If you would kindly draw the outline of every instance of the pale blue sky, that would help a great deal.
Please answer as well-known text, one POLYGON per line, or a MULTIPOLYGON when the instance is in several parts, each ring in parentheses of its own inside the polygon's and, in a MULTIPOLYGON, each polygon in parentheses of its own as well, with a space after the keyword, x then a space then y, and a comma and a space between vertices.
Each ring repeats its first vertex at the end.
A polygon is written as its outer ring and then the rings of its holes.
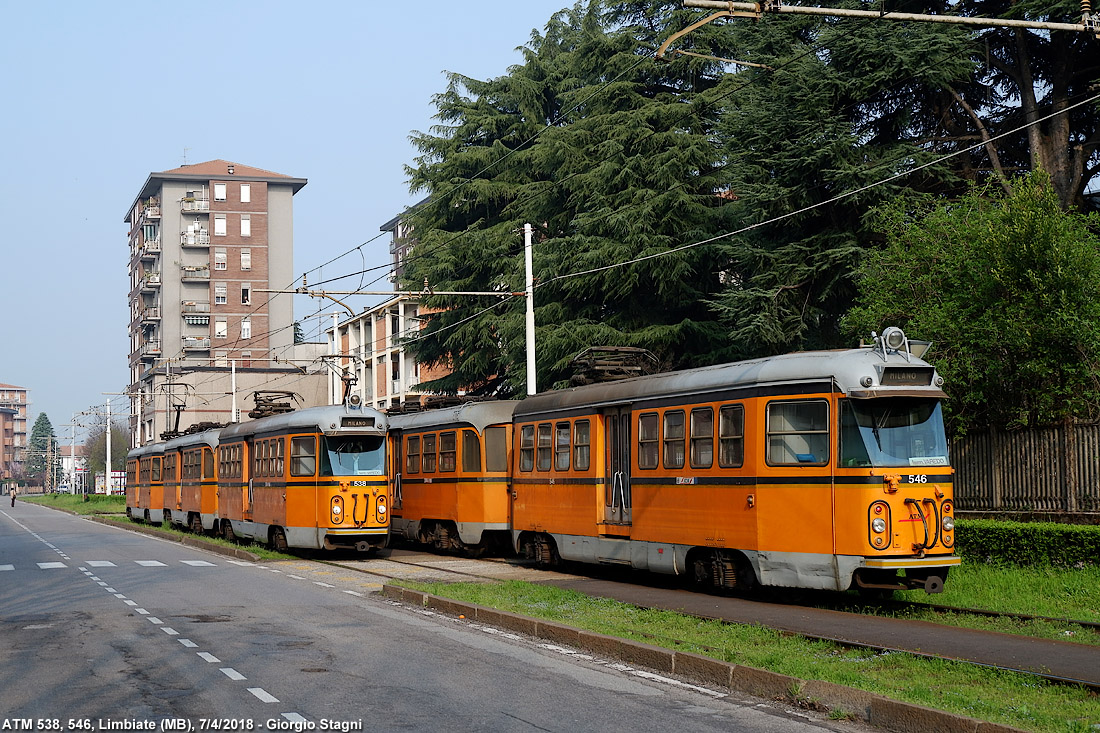
MULTIPOLYGON (((295 272, 300 274, 378 235, 380 226, 420 197, 409 194, 403 167, 415 156, 407 135, 433 125, 431 96, 445 89, 445 70, 483 79, 498 76, 523 59, 516 50, 570 0, 478 0, 474 2, 245 2, 35 2, 0 0, 4 31, 0 52, 4 114, 0 120, 0 212, 5 223, 0 238, 4 276, 0 297, 5 336, 0 354, 0 381, 31 390, 30 422, 46 411, 59 435, 68 436, 71 416, 105 402, 104 392, 122 392, 128 384, 128 241, 124 215, 150 172, 174 168, 189 163, 221 158, 309 180, 295 198, 295 272)), ((310 276, 313 280, 361 269, 365 261, 356 253, 310 276)), ((388 261, 388 240, 383 236, 364 249, 367 267, 388 261)), ((299 318, 316 310, 316 302, 301 295, 295 306, 299 318)))

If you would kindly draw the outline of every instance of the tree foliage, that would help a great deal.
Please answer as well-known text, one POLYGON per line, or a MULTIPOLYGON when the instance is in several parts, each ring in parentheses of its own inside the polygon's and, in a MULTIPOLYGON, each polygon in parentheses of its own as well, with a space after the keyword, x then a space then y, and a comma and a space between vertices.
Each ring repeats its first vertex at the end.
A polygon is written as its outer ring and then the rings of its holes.
POLYGON ((34 423, 28 441, 27 458, 25 472, 27 478, 36 482, 42 482, 50 469, 60 469, 60 456, 56 452, 56 437, 51 422, 45 413, 40 413, 34 423), (54 448, 51 454, 51 444, 54 448), (53 462, 49 460, 53 455, 53 462))
MULTIPOLYGON (((106 439, 107 431, 105 425, 98 425, 91 428, 84 442, 84 452, 89 470, 89 474, 93 477, 100 473, 106 474, 105 470, 106 462, 106 439)), ((112 471, 125 471, 125 465, 129 435, 126 425, 122 423, 113 423, 111 427, 111 459, 112 471)))
POLYGON ((1100 217, 1063 212, 1050 178, 1041 172, 1013 181, 1011 196, 990 187, 973 189, 957 202, 899 200, 878 210, 872 222, 886 234, 886 246, 868 254, 858 270, 858 303, 845 318, 845 325, 856 334, 897 324, 914 337, 934 341, 932 359, 945 378, 952 424, 960 432, 975 426, 1039 426, 1070 419, 1100 419, 1100 238, 1095 233, 1100 217))

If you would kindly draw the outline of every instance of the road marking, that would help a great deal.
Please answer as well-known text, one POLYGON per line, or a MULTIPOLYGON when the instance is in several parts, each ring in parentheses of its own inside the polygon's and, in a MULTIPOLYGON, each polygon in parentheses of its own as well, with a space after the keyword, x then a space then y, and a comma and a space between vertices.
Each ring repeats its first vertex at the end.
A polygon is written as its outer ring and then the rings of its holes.
POLYGON ((288 577, 293 579, 304 580, 305 578, 301 576, 290 574, 288 574, 288 577))
POLYGON ((165 563, 155 560, 135 560, 136 564, 145 567, 168 567, 165 563))
POLYGON ((199 645, 189 639, 184 638, 180 638, 176 640, 187 648, 195 648, 199 645))
POLYGON ((234 565, 243 566, 247 567, 252 566, 252 563, 236 560, 228 560, 229 563, 234 565))
POLYGON ((155 625, 159 625, 163 623, 163 621, 156 617, 150 616, 149 616, 147 620, 155 625))
POLYGON ((207 652, 199 652, 196 654, 209 663, 218 663, 221 661, 212 654, 207 652))
MULTIPOLYGON (((126 595, 116 592, 112 594, 117 598, 121 599, 125 599, 127 597, 125 596, 126 595)), ((110 590, 112 589, 107 589, 110 590)))
POLYGON ((143 615, 148 615, 149 613, 146 609, 142 608, 134 608, 133 610, 137 613, 143 615))
POLYGON ((86 564, 91 567, 117 567, 117 565, 111 561, 99 560, 94 560, 90 561, 87 561, 86 564))
POLYGON ((215 564, 204 560, 183 560, 182 563, 190 566, 197 567, 215 567, 215 564))
POLYGON ((363 597, 363 594, 356 591, 348 590, 344 590, 343 593, 359 597, 363 597))
POLYGON ((108 586, 104 588, 107 592, 112 593, 117 593, 116 589, 115 589, 108 586))
POLYGON ((66 567, 65 563, 59 562, 40 562, 36 564, 41 568, 39 569, 51 569, 62 568, 66 567))
POLYGON ((127 605, 132 606, 137 606, 137 602, 128 599, 124 599, 124 603, 127 605))
POLYGON ((304 723, 309 721, 298 713, 290 712, 288 713, 282 713, 281 715, 287 720, 293 723, 304 723))
POLYGON ((12 571, 14 570, 14 566, 10 564, 5 564, 7 565, 0 565, 0 571, 12 571))
POLYGON ((98 585, 105 587, 108 585, 105 581, 97 581, 98 585))
POLYGON ((314 581, 314 584, 324 587, 329 588, 333 588, 336 586, 318 581, 314 581))
POLYGON ((178 636, 179 632, 169 627, 162 627, 162 631, 170 635, 174 636, 178 636))
POLYGON ((249 692, 258 698, 261 702, 270 703, 279 702, 279 700, 261 688, 247 688, 249 692))
POLYGON ((228 667, 226 668, 221 668, 220 671, 224 674, 231 679, 236 681, 245 680, 246 678, 234 669, 228 667))

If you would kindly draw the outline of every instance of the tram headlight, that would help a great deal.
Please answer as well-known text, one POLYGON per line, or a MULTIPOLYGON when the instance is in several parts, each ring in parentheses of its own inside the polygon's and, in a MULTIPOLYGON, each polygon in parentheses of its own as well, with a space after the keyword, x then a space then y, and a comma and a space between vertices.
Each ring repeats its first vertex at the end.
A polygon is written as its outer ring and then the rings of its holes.
POLYGON ((942 527, 945 532, 951 532, 954 528, 954 522, 953 517, 949 516, 944 516, 942 522, 942 527))
POLYGON ((873 532, 878 533, 883 533, 886 529, 886 523, 884 519, 879 517, 877 517, 872 520, 871 527, 873 532))
POLYGON ((381 523, 386 521, 386 516, 388 510, 386 496, 381 495, 377 497, 376 506, 376 513, 377 521, 381 523))
POLYGON ((904 333, 900 328, 894 327, 887 327, 882 334, 883 341, 887 349, 894 350, 898 350, 905 346, 906 338, 904 333))
POLYGON ((338 496, 333 496, 330 503, 331 520, 333 524, 341 524, 343 520, 342 511, 342 499, 338 496))

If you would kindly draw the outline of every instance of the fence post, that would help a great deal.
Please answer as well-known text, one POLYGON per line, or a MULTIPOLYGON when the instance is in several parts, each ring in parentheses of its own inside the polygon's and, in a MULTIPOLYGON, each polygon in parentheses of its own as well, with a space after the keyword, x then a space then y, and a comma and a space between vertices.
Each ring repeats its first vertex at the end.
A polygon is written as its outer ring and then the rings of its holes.
POLYGON ((1065 512, 1076 512, 1078 505, 1078 489, 1077 428, 1072 419, 1067 416, 1062 425, 1063 436, 1062 447, 1062 465, 1064 492, 1065 490, 1064 507, 1065 512))
POLYGON ((990 445, 991 473, 992 485, 991 489, 992 511, 1003 511, 1003 479, 1001 453, 1001 441, 999 433, 996 427, 991 427, 989 431, 990 445))

